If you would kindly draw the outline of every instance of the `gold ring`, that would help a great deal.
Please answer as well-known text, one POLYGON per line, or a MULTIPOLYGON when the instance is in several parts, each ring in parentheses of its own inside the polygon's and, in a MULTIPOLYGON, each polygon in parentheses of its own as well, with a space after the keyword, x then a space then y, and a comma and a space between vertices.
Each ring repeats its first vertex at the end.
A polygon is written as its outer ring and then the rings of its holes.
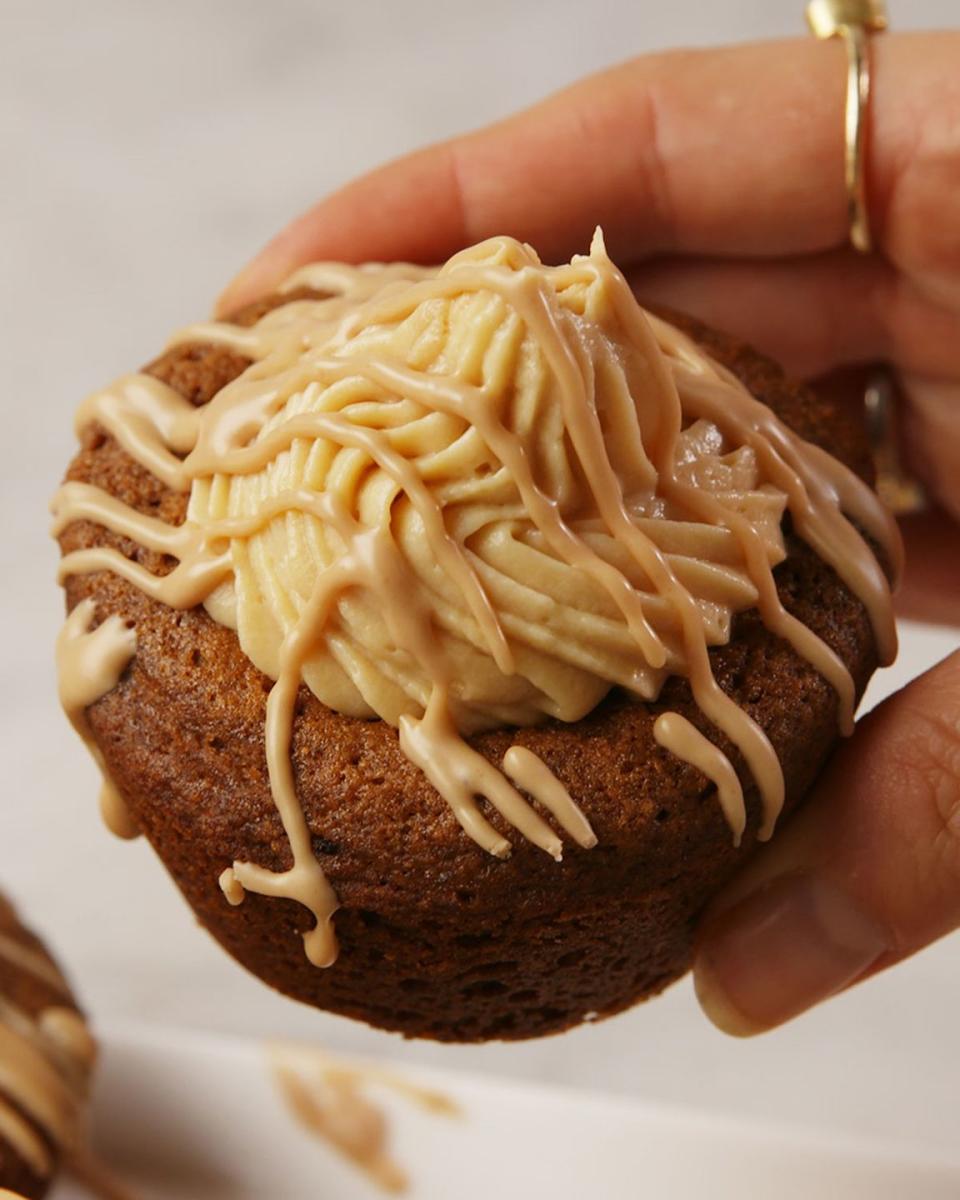
MULTIPOLYGON (((885 0, 811 0, 806 9, 806 18, 811 31, 820 39, 842 38, 846 47, 848 68, 845 116, 845 173, 850 241, 856 250, 867 255, 873 248, 867 200, 867 152, 871 78, 870 37, 889 27, 885 0)), ((904 470, 899 450, 899 390, 892 369, 880 365, 871 372, 864 391, 866 423, 876 474, 876 489, 882 500, 898 516, 922 511, 929 503, 924 487, 904 470)))
POLYGON ((811 0, 806 9, 806 18, 811 31, 820 39, 842 38, 846 46, 848 66, 845 120, 845 172, 850 240, 856 250, 865 254, 872 250, 872 242, 866 191, 866 165, 868 122, 871 88, 870 37, 889 27, 885 0, 811 0))

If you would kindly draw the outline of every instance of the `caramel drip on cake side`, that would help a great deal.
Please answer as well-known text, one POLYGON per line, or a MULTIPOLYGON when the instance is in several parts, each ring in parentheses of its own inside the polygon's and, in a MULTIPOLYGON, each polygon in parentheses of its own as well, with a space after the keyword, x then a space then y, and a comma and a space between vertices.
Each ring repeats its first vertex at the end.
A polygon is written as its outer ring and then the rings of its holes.
POLYGON ((686 718, 676 712, 667 712, 660 715, 654 723, 653 732, 657 743, 680 759, 694 766, 716 786, 719 803, 734 837, 734 845, 739 847, 746 824, 746 813, 742 785, 727 756, 686 718))
POLYGON ((86 709, 114 688, 136 651, 136 633, 114 614, 93 628, 96 606, 91 599, 83 599, 70 613, 57 638, 56 660, 60 701, 65 712, 101 770, 102 782, 100 797, 101 812, 108 829, 122 838, 136 837, 139 830, 119 792, 110 779, 102 755, 87 724, 86 709))
MULTIPOLYGON (((734 744, 762 794, 761 839, 770 836, 784 799, 781 765, 764 731, 716 684, 708 649, 728 642, 733 615, 752 607, 836 688, 844 732, 852 727, 855 685, 841 659, 779 601, 772 570, 785 556, 780 524, 786 509, 800 534, 865 603, 884 661, 896 650, 887 582, 854 521, 897 557, 896 529, 872 492, 844 467, 796 436, 688 338, 640 309, 597 237, 589 255, 550 269, 525 245, 500 237, 463 252, 439 270, 318 265, 301 270, 284 285, 333 292, 327 300, 290 300, 246 328, 216 322, 187 329, 174 341, 214 342, 250 359, 250 367, 200 409, 148 376, 131 375, 84 403, 77 425, 99 424, 170 488, 190 493, 187 520, 176 529, 137 512, 94 486, 68 482, 54 500, 56 532, 83 518, 178 560, 175 570, 160 578, 107 546, 77 551, 62 558, 60 578, 108 569, 174 609, 204 603, 212 618, 233 628, 252 663, 275 682, 267 701, 265 743, 272 792, 293 858, 282 872, 239 861, 225 867, 219 882, 231 904, 250 891, 296 899, 316 917, 304 940, 310 961, 326 966, 337 954, 331 922, 338 901, 312 851, 289 760, 296 696, 302 682, 328 707, 356 717, 380 717, 398 728, 401 749, 428 777, 470 837, 491 854, 507 856, 511 844, 480 812, 482 796, 522 835, 559 861, 564 843, 550 821, 582 848, 597 842, 585 816, 553 771, 526 747, 513 746, 498 770, 464 739, 482 728, 582 718, 616 685, 652 701, 670 674, 685 675, 702 713, 734 744)), ((736 841, 745 827, 742 786, 729 759, 676 713, 657 722, 659 742, 712 778, 736 841)))
MULTIPOLYGON (((7 1141, 38 1177, 47 1178, 53 1173, 54 1163, 49 1145, 57 1146, 66 1157, 79 1148, 82 1140, 82 1118, 96 1046, 81 1016, 70 1006, 68 986, 51 958, 5 931, 0 937, 0 966, 31 975, 46 987, 62 995, 63 1004, 53 1003, 34 1015, 28 1014, 0 991, 0 1138, 7 1141)), ((4 925, 10 927, 16 917, 11 906, 4 900, 2 916, 4 925)))

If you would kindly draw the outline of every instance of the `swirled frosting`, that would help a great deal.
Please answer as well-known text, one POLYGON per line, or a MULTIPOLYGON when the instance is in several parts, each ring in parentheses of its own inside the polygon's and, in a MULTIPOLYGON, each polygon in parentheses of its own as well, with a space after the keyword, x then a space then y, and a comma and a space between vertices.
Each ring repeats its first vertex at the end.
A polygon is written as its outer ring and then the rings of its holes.
MULTIPOLYGON (((314 265, 288 280, 289 299, 248 328, 226 323, 192 326, 175 340, 217 342, 250 359, 250 366, 200 410, 149 376, 128 376, 84 402, 77 425, 98 423, 168 486, 191 494, 186 523, 173 529, 87 484, 67 483, 55 499, 56 530, 85 517, 180 561, 162 578, 108 547, 76 551, 62 560, 61 577, 108 568, 173 608, 204 603, 213 619, 236 628, 242 650, 274 682, 266 712, 266 751, 273 794, 292 847, 294 866, 279 874, 242 861, 224 867, 220 884, 232 904, 250 890, 299 900, 318 918, 304 939, 311 960, 325 966, 336 954, 330 922, 337 901, 312 852, 289 760, 297 689, 303 681, 324 704, 355 717, 379 717, 398 727, 401 748, 422 769, 471 837, 493 854, 506 855, 510 844, 483 816, 476 799, 484 796, 523 835, 559 859, 563 832, 585 849, 597 840, 575 799, 537 756, 515 745, 497 769, 463 739, 482 727, 580 719, 615 685, 654 700, 668 675, 684 675, 705 717, 735 744, 764 801, 761 837, 769 836, 783 801, 783 771, 763 730, 716 684, 708 650, 729 640, 733 614, 756 606, 767 626, 813 664, 837 690, 843 730, 853 727, 854 684, 840 657, 781 605, 772 572, 785 553, 779 523, 788 509, 795 529, 862 599, 872 619, 881 658, 891 659, 895 644, 888 583, 857 525, 899 559, 895 528, 869 489, 826 453, 798 438, 682 333, 640 309, 597 235, 589 255, 546 268, 529 246, 501 237, 464 251, 439 268, 314 265)), ((678 714, 663 714, 655 728, 656 741, 712 778, 736 841, 746 825, 741 778, 721 750, 678 714)), ((115 679, 136 641, 119 626, 96 644, 115 654, 100 680, 115 679)), ((84 614, 84 655, 97 639, 84 614)))
MULTIPOLYGON (((632 524, 648 539, 694 599, 710 646, 728 641, 732 613, 754 606, 758 597, 735 536, 727 529, 694 517, 674 498, 662 495, 648 449, 680 415, 636 406, 648 361, 627 336, 599 262, 603 249, 565 269, 546 270, 518 243, 502 241, 474 248, 448 263, 424 289, 406 288, 396 304, 372 296, 362 316, 343 322, 339 300, 302 303, 278 309, 260 322, 259 337, 274 344, 265 364, 284 398, 249 447, 269 446, 262 467, 194 480, 189 515, 199 524, 257 516, 283 494, 322 493, 341 518, 303 508, 285 508, 230 545, 234 578, 211 598, 210 610, 237 628, 242 649, 266 675, 278 677, 282 643, 296 627, 320 579, 350 551, 356 527, 390 540, 407 604, 419 606, 434 635, 431 659, 393 627, 379 587, 352 586, 341 593, 303 667, 303 678, 318 699, 340 712, 398 723, 404 714, 422 716, 441 668, 460 730, 583 717, 616 683, 652 699, 668 673, 686 674, 687 657, 677 616, 607 521, 565 410, 565 393, 540 337, 512 300, 475 270, 490 267, 516 278, 533 269, 545 283, 566 341, 580 351, 593 378, 592 407, 632 524), (663 665, 652 665, 605 582, 610 576, 626 581, 639 597, 639 610, 667 653, 663 665), (484 592, 510 650, 507 660, 477 617, 462 578, 468 570, 484 592), (535 492, 550 506, 535 516, 535 492), (307 331, 304 345, 285 331, 307 331), (576 559, 595 555, 591 570, 576 559)), ((678 434, 670 464, 676 475, 750 521, 771 564, 784 557, 779 525, 786 495, 761 480, 752 448, 729 445, 715 425, 699 419, 678 434)))

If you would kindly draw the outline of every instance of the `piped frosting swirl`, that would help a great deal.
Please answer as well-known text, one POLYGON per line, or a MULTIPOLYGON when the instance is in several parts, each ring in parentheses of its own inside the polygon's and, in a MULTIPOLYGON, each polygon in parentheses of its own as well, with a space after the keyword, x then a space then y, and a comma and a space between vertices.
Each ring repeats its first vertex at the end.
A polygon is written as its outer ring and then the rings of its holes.
MULTIPOLYGON (((375 581, 342 590, 303 666, 303 679, 322 702, 342 713, 388 720, 422 716, 438 679, 446 685, 460 731, 537 722, 547 716, 576 722, 616 683, 651 699, 668 673, 685 673, 687 655, 676 614, 600 511, 611 481, 588 478, 577 422, 567 419, 568 398, 517 298, 485 283, 484 274, 503 273, 515 287, 532 267, 516 244, 502 243, 456 259, 416 295, 405 289, 393 305, 377 298, 359 320, 323 319, 324 303, 286 306, 262 319, 253 352, 284 400, 251 443, 235 455, 236 471, 195 480, 188 515, 201 526, 276 511, 249 536, 231 541, 232 579, 210 601, 211 610, 237 628, 243 650, 266 675, 278 677, 281 650, 322 577, 358 550, 367 559, 375 581), (383 608, 383 581, 406 602, 383 608), (308 351, 284 332, 309 327, 308 351), (296 498, 318 493, 324 496, 324 512, 296 498), (645 631, 646 645, 632 632, 629 621, 645 631), (651 665, 653 645, 666 661, 651 665)), ((630 397, 646 364, 618 331, 602 275, 569 268, 552 279, 554 316, 583 349, 595 379, 593 407, 630 520, 695 600, 708 645, 727 642, 732 613, 756 604, 758 596, 733 533, 690 518, 681 506, 660 494, 645 444, 657 438, 630 397)), ((716 426, 698 421, 675 437, 674 472, 748 518, 772 564, 784 557, 780 527, 785 495, 760 483, 753 450, 726 447, 716 426)))

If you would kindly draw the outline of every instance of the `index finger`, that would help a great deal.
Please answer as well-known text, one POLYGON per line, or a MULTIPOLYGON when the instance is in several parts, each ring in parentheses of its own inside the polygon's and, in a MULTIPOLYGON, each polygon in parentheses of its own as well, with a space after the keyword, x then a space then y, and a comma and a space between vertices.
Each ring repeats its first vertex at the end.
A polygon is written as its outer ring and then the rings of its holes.
MULTIPOLYGON (((843 168, 844 60, 840 44, 796 40, 644 57, 592 77, 503 122, 402 158, 334 192, 286 229, 229 287, 219 303, 222 312, 262 294, 302 262, 320 259, 440 261, 468 243, 505 232, 532 243, 548 262, 585 248, 594 227, 602 223, 613 258, 627 261, 655 253, 774 255, 817 252, 842 244, 848 235, 843 168)), ((960 39, 953 35, 878 38, 875 48, 877 111, 871 184, 874 223, 882 223, 899 173, 903 171, 930 91, 942 106, 944 84, 953 76, 960 39)))

